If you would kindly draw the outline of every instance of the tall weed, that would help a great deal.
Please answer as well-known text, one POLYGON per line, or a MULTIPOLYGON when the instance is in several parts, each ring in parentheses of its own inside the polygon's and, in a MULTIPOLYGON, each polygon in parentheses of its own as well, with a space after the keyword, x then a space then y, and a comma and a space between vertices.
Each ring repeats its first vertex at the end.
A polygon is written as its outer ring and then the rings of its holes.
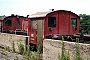
POLYGON ((79 38, 76 38, 76 53, 75 60, 81 60, 80 53, 79 41, 79 38))
POLYGON ((60 56, 60 53, 58 53, 58 59, 61 60, 70 60, 69 50, 68 53, 66 51, 64 47, 65 47, 64 42, 64 37, 62 35, 62 49, 61 47, 62 51, 60 56))
POLYGON ((15 44, 13 40, 12 43, 12 52, 15 52, 15 44))
POLYGON ((19 45, 18 44, 19 53, 22 54, 23 54, 24 50, 24 45, 22 43, 21 45, 21 41, 19 45))

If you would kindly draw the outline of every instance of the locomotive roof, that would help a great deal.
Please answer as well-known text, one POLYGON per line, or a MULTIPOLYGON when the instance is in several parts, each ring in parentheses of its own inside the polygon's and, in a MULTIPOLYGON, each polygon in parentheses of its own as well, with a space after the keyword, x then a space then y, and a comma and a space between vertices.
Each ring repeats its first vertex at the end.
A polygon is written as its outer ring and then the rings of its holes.
POLYGON ((27 17, 16 15, 12 15, 10 16, 0 17, 0 21, 2 18, 2 20, 6 20, 8 18, 12 18, 10 17, 17 18, 29 18, 27 17))
MULTIPOLYGON (((56 10, 58 11, 54 11, 50 13, 61 11, 69 12, 73 14, 74 14, 80 18, 76 13, 70 11, 64 10, 56 10)), ((50 14, 49 12, 47 15, 50 14)))
POLYGON ((0 16, 0 19, 1 21, 5 19, 4 18, 7 16, 0 16))
POLYGON ((14 16, 6 16, 9 17, 21 17, 25 18, 27 17, 16 15, 12 15, 14 16))
POLYGON ((29 18, 35 18, 44 17, 49 13, 52 11, 48 11, 46 12, 38 12, 29 16, 29 18))
POLYGON ((78 15, 70 11, 64 10, 58 10, 56 11, 52 11, 42 12, 38 12, 29 16, 29 18, 39 18, 44 17, 49 14, 55 12, 61 11, 70 12, 78 16, 79 17, 78 15))
POLYGON ((23 18, 27 18, 27 17, 16 15, 10 15, 12 16, 7 16, 4 18, 16 17, 17 17, 20 18, 18 17, 23 18))

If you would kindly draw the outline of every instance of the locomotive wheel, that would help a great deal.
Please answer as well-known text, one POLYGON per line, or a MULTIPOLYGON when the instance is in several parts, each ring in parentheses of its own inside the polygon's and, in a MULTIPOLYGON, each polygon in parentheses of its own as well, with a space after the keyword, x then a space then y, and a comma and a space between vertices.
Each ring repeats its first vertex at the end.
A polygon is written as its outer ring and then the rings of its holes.
POLYGON ((81 32, 80 36, 80 40, 84 40, 84 36, 81 32))
POLYGON ((62 38, 61 34, 60 36, 59 34, 58 39, 61 40, 62 38))
POLYGON ((52 39, 52 35, 48 35, 47 34, 46 39, 52 39))
POLYGON ((66 40, 69 41, 74 42, 75 40, 74 36, 66 36, 66 40))

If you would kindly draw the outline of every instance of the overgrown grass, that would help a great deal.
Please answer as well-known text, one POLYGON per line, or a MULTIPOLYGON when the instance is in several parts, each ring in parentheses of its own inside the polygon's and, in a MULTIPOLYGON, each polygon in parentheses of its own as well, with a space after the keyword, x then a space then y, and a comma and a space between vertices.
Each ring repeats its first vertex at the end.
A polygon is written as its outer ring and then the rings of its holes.
POLYGON ((64 37, 62 35, 62 51, 60 56, 60 53, 58 53, 58 59, 61 60, 70 60, 70 59, 69 50, 68 53, 66 51, 64 47, 65 47, 64 44, 64 37))
POLYGON ((16 56, 14 60, 19 60, 17 56, 16 56))
POLYGON ((41 45, 38 45, 36 55, 37 53, 37 59, 40 60, 41 60, 42 56, 41 52, 42 54, 41 47, 42 49, 41 45))
MULTIPOLYGON (((61 54, 61 56, 59 52, 58 54, 58 59, 61 60, 70 60, 70 55, 68 50, 68 53, 66 52, 64 44, 64 37, 62 35, 62 46, 61 51, 62 49, 61 54)), ((80 51, 79 42, 79 38, 76 38, 76 49, 75 60, 82 60, 82 58, 80 56, 80 51)), ((88 60, 88 58, 86 59, 88 60)))
POLYGON ((20 43, 18 46, 19 52, 21 54, 23 54, 24 50, 24 45, 20 43))
POLYGON ((24 58, 24 59, 33 60, 41 60, 42 59, 41 48, 39 45, 37 48, 37 52, 34 51, 34 52, 30 50, 30 45, 28 45, 26 46, 26 50, 24 50, 24 48, 23 44, 20 43, 18 47, 20 51, 24 58))
POLYGON ((25 51, 24 49, 23 56, 25 59, 30 59, 31 53, 30 49, 30 45, 28 45, 27 44, 26 49, 25 51))
POLYGON ((75 60, 82 60, 80 56, 80 51, 79 42, 79 38, 76 38, 76 53, 75 60))
POLYGON ((15 45, 14 41, 11 42, 12 46, 12 52, 15 52, 15 45))
POLYGON ((5 51, 9 51, 10 52, 11 51, 10 47, 5 45, 4 48, 5 51))

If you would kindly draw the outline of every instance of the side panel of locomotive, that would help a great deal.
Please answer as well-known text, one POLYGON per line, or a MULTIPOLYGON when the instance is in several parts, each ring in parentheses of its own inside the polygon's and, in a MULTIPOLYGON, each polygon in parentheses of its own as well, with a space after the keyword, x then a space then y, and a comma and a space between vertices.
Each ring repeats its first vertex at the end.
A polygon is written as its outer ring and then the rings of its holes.
POLYGON ((57 11, 55 11, 48 14, 47 15, 45 18, 44 25, 44 33, 45 37, 49 35, 52 35, 50 36, 55 35, 68 35, 80 33, 79 32, 80 20, 78 15, 76 15, 76 14, 69 11, 61 10, 57 11))
POLYGON ((21 30, 25 32, 30 33, 31 25, 30 26, 31 20, 28 18, 24 18, 26 19, 22 19, 22 29, 21 30))
POLYGON ((14 32, 24 33, 28 33, 26 32, 30 31, 30 19, 26 17, 20 16, 16 16, 18 15, 14 16, 9 16, 5 18, 4 17, 3 24, 3 32, 16 33, 14 32))
POLYGON ((6 32, 15 31, 17 29, 21 29, 20 21, 19 18, 18 18, 15 16, 9 16, 5 18, 3 22, 3 31, 6 32))

